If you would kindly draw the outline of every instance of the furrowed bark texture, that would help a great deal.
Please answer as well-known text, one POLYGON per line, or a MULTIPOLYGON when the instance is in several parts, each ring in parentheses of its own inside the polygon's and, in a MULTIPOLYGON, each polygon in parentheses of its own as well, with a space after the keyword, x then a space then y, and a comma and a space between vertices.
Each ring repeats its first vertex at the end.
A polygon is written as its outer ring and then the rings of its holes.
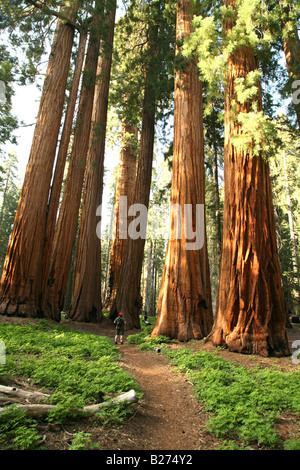
MULTIPOLYGON (((127 239, 120 237, 119 225, 120 223, 120 197, 127 197, 127 207, 129 208, 133 203, 136 175, 136 155, 128 140, 129 135, 132 136, 137 137, 137 132, 129 125, 123 122, 122 125, 122 140, 119 164, 118 169, 114 214, 114 237, 112 243, 110 259, 109 284, 109 294, 107 302, 107 306, 111 306, 116 294, 119 282, 120 273, 126 247, 127 239)), ((127 218, 127 223, 129 223, 129 219, 127 218)))
MULTIPOLYGON (((209 269, 204 220, 201 226, 201 230, 203 234, 203 246, 199 249, 187 249, 188 243, 192 242, 184 227, 186 219, 184 211, 184 204, 192 204, 193 211, 192 226, 188 226, 195 231, 196 205, 205 205, 204 150, 202 104, 202 87, 195 63, 190 63, 183 71, 177 70, 175 82, 175 99, 173 173, 171 196, 171 206, 178 205, 182 218, 182 234, 181 239, 177 238, 179 234, 175 232, 178 226, 175 217, 178 213, 171 213, 170 230, 163 277, 158 303, 157 320, 152 333, 152 337, 162 334, 183 341, 202 338, 208 334, 212 326, 212 310, 209 269)), ((177 20, 177 41, 187 38, 192 30, 192 6, 190 0, 178 1, 177 20)))
MULTIPOLYGON (((40 297, 42 274, 42 257, 45 233, 47 206, 58 137, 62 114, 71 53, 74 35, 74 28, 58 20, 50 55, 44 84, 27 168, 13 228, 4 265, 0 287, 0 314, 34 317, 41 315, 40 297)), ((76 0, 70 6, 61 8, 63 14, 74 19, 79 4, 76 0)))
MULTIPOLYGON (((145 238, 141 237, 134 239, 129 235, 128 236, 124 258, 121 269, 117 293, 110 310, 110 318, 114 319, 120 311, 123 313, 128 329, 140 328, 139 312, 141 307, 140 302, 140 281, 144 254, 145 238)), ((135 188, 134 199, 134 204, 141 204, 148 210, 152 172, 153 154, 155 127, 156 93, 155 92, 153 76, 156 71, 154 67, 151 67, 151 61, 147 68, 142 120, 142 125, 139 158, 135 188)), ((149 47, 155 49, 157 38, 157 30, 152 38, 153 43, 149 47)))
MULTIPOLYGON (((78 224, 79 211, 83 185, 89 141, 97 67, 101 32, 101 13, 97 12, 94 16, 87 49, 86 60, 76 122, 76 126, 67 177, 60 211, 54 237, 46 296, 46 315, 56 321, 60 321, 61 312, 63 308, 66 289, 78 224)), ((102 6, 100 0, 98 5, 102 6)))
MULTIPOLYGON (((260 156, 254 156, 251 147, 248 152, 234 147, 232 137, 243 134, 243 127, 237 119, 239 113, 249 113, 252 102, 238 103, 234 80, 238 78, 245 78, 249 72, 256 70, 258 66, 256 55, 251 47, 245 46, 236 49, 228 59, 228 70, 225 88, 225 138, 224 161, 224 211, 222 253, 218 296, 214 326, 208 339, 218 346, 226 346, 232 351, 266 356, 273 355, 283 356, 289 353, 285 327, 286 322, 278 254, 276 241, 275 224, 268 163, 260 156), (235 99, 237 103, 236 116, 232 114, 232 103, 235 99)), ((230 19, 225 21, 226 30, 229 35, 234 24, 230 19)), ((257 100, 261 109, 261 89, 259 85, 257 100)), ((235 0, 231 0, 224 3, 235 7, 235 0)))
POLYGON ((43 312, 45 309, 45 304, 44 306, 49 270, 49 266, 51 257, 52 245, 54 237, 56 221, 65 167, 71 136, 75 109, 82 70, 85 54, 87 35, 85 31, 81 33, 78 49, 78 52, 73 77, 64 124, 63 130, 61 138, 53 180, 50 192, 46 222, 46 230, 45 243, 43 251, 43 261, 42 266, 43 272, 42 277, 41 296, 42 300, 41 304, 43 312))
POLYGON ((97 209, 102 202, 104 161, 107 115, 109 90, 116 8, 115 2, 108 16, 108 24, 109 30, 106 47, 108 51, 102 53, 99 59, 95 92, 90 143, 87 159, 87 167, 83 194, 82 209, 77 247, 73 292, 69 316, 75 321, 82 321, 87 322, 91 321, 98 322, 102 319, 101 286, 101 242, 99 238, 102 234, 96 233, 97 223, 97 209))

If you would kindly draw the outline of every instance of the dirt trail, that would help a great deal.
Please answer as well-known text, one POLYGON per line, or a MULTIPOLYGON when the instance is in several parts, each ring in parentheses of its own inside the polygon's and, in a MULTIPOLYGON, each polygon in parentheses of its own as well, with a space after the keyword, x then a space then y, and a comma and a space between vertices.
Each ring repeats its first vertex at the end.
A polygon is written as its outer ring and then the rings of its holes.
MULTIPOLYGON (((143 397, 137 408, 135 415, 130 418, 123 427, 115 430, 114 438, 107 440, 105 448, 119 450, 215 450, 223 443, 204 429, 209 417, 205 411, 205 407, 194 398, 192 385, 183 374, 177 373, 165 356, 159 353, 142 351, 136 346, 126 343, 126 337, 133 332, 125 332, 125 344, 118 346, 122 355, 121 366, 133 376, 143 392, 143 397)), ((264 358, 230 353, 228 350, 218 352, 223 358, 251 368, 255 366, 266 367, 278 366, 285 370, 290 370, 294 368, 290 358, 264 358)), ((72 322, 66 326, 89 333, 105 335, 114 338, 114 329, 110 321, 105 320, 99 325, 91 324, 79 325, 72 322)), ((294 340, 300 339, 300 330, 289 330, 290 346, 294 340)), ((213 346, 205 346, 199 341, 199 349, 208 349, 213 346)))
MULTIPOLYGON (((118 345, 122 356, 120 364, 135 380, 141 388, 143 395, 136 412, 121 429, 116 430, 113 441, 107 440, 105 449, 128 450, 210 450, 215 449, 222 443, 204 429, 208 416, 203 405, 194 398, 192 385, 183 374, 176 372, 166 357, 159 353, 139 350, 137 346, 126 343, 127 336, 135 332, 127 331, 124 336, 124 345, 118 345)), ((115 332, 112 322, 105 318, 101 324, 80 324, 72 322, 63 323, 69 328, 80 330, 88 333, 105 335, 113 339, 115 332)))
POLYGON ((192 393, 192 386, 185 377, 174 372, 166 358, 158 353, 141 351, 135 346, 125 344, 119 348, 122 354, 123 367, 133 376, 140 386, 143 392, 143 398, 136 414, 126 425, 126 432, 132 441, 129 446, 132 450, 136 449, 153 450, 195 450, 213 448, 219 444, 218 440, 213 441, 212 437, 203 429, 208 417, 202 405, 195 400, 192 393))
MULTIPOLYGON (((142 398, 137 406, 135 414, 129 418, 123 427, 116 426, 106 431, 90 428, 91 424, 86 423, 86 431, 95 434, 95 439, 100 439, 102 450, 183 450, 215 450, 223 443, 204 429, 209 417, 204 406, 194 398, 192 385, 184 375, 176 371, 165 356, 159 353, 142 351, 136 346, 126 343, 126 337, 133 332, 125 332, 125 345, 119 345, 121 356, 120 365, 133 376, 143 392, 142 398)), ((263 358, 237 354, 233 354, 226 350, 222 350, 217 353, 226 359, 251 368, 256 366, 263 367, 279 366, 283 371, 294 370, 291 358, 263 358)), ((114 328, 110 321, 106 320, 99 324, 86 324, 64 321, 66 328, 79 330, 85 333, 104 335, 114 339, 114 328)), ((63 448, 65 436, 57 431, 53 431, 52 448, 63 448)), ((296 340, 300 340, 300 330, 291 330, 288 332, 290 345, 296 340)), ((199 342, 194 349, 210 349, 203 342, 199 342)), ((1 321, 20 322, 19 318, 1 321)), ((290 421, 286 420, 286 426, 290 425, 290 421)), ((68 433, 73 433, 71 425, 68 433)))

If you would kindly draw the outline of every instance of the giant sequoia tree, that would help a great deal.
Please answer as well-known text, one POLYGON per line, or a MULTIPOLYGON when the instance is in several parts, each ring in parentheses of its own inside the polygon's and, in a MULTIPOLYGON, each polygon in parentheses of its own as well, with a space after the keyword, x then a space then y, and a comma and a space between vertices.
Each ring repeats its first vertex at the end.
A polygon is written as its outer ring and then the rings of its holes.
MULTIPOLYGON (((141 32, 140 9, 132 9, 132 4, 124 17, 120 18, 116 26, 114 49, 114 57, 112 71, 112 80, 110 94, 110 106, 117 110, 118 117, 121 129, 119 161, 115 194, 114 213, 110 256, 109 279, 109 287, 106 294, 105 306, 110 307, 116 295, 122 263, 124 259, 127 238, 120 236, 120 205, 126 198, 127 208, 133 204, 136 174, 138 147, 138 131, 140 124, 141 105, 143 85, 143 77, 140 73, 141 69, 141 56, 143 52, 143 43, 146 43, 146 36, 141 32), (126 75, 127 80, 123 81, 126 75)), ((126 224, 130 223, 130 217, 126 217, 126 224)))
POLYGON ((46 309, 47 315, 56 320, 60 321, 60 314, 63 308, 64 300, 78 224, 79 211, 81 199, 90 134, 96 78, 101 35, 103 22, 104 0, 97 0, 91 17, 92 23, 90 29, 81 89, 76 120, 76 128, 74 132, 74 139, 71 152, 69 167, 53 243, 46 296, 46 309))
MULTIPOLYGON (((118 288, 115 298, 111 306, 110 313, 111 318, 114 318, 118 312, 123 312, 125 316, 128 327, 133 328, 140 328, 139 314, 140 308, 139 302, 140 290, 140 281, 144 253, 145 235, 141 227, 141 236, 137 238, 128 237, 123 261, 120 273, 118 288)), ((152 79, 153 69, 149 63, 146 78, 141 136, 139 157, 134 196, 133 200, 135 204, 139 204, 148 209, 152 172, 155 120, 156 96, 152 79)), ((154 38, 155 43, 158 38, 154 38)))
MULTIPOLYGON (((215 319, 213 328, 209 338, 216 346, 226 346, 232 351, 264 355, 285 355, 289 353, 285 327, 286 320, 276 239, 274 215, 268 163, 263 151, 266 146, 264 139, 262 110, 262 94, 257 70, 258 66, 254 35, 250 36, 247 29, 245 17, 239 16, 238 3, 234 0, 225 0, 226 9, 224 21, 227 48, 225 52, 227 60, 225 83, 225 137, 224 160, 224 216, 221 265, 219 287, 215 319), (250 118, 256 123, 254 132, 250 130, 250 118)), ((250 2, 242 2, 244 7, 250 6, 250 2)))
MULTIPOLYGON (((204 148, 202 105, 202 86, 195 61, 191 61, 187 64, 180 61, 181 67, 176 71, 175 88, 174 144, 173 159, 173 176, 171 194, 171 206, 177 209, 171 213, 171 224, 166 256, 165 266, 158 304, 157 320, 151 336, 155 336, 162 334, 184 341, 191 339, 201 339, 209 333, 212 325, 212 309, 208 258, 206 242, 205 217, 201 217, 202 212, 196 209, 205 205, 204 148), (187 204, 192 208, 190 216, 186 209, 187 204)), ((178 1, 177 22, 177 39, 178 43, 189 36, 192 30, 192 2, 188 0, 178 1)), ((177 48, 177 55, 181 52, 177 48)))
POLYGON ((47 69, 29 160, 27 167, 21 195, 9 244, 3 270, 0 288, 0 312, 8 315, 35 316, 39 315, 41 310, 40 301, 40 286, 42 278, 42 260, 48 199, 54 161, 62 114, 74 34, 73 22, 78 6, 78 1, 74 0, 61 8, 65 21, 58 20, 47 69), (70 23, 65 19, 70 18, 70 23))
MULTIPOLYGON (((152 336, 163 334, 181 341, 206 337, 215 345, 226 346, 232 351, 279 356, 289 354, 285 327, 286 319, 276 237, 268 159, 277 154, 274 123, 266 115, 269 93, 266 82, 276 71, 273 51, 285 53, 291 91, 299 79, 298 37, 297 26, 299 0, 286 1, 230 0, 203 2, 196 0, 130 0, 128 9, 115 31, 116 0, 77 1, 29 2, 4 2, 6 12, 16 10, 23 37, 28 39, 27 57, 34 73, 43 48, 38 39, 45 35, 35 18, 51 29, 51 16, 58 18, 41 99, 28 165, 4 265, 0 288, 0 314, 27 316, 47 315, 59 322, 78 234, 70 317, 76 321, 100 321, 102 317, 101 304, 101 259, 97 207, 101 204, 102 194, 108 95, 122 125, 121 155, 116 195, 116 236, 111 253, 111 291, 110 315, 112 319, 122 310, 129 328, 140 328, 142 266, 145 254, 145 218, 150 201, 155 134, 164 117, 174 110, 173 172, 170 205, 170 231, 158 304, 157 319, 152 336), (225 108, 224 147, 224 212, 221 263, 215 318, 213 322, 206 228, 205 191, 205 164, 210 170, 214 185, 214 220, 220 246, 222 199, 219 192, 218 161, 223 149, 223 128, 217 120, 220 107, 225 108), (61 124, 75 30, 82 34, 63 128, 61 124), (121 213, 126 226, 126 240, 118 233, 120 196, 127 196, 126 214, 121 213), (203 88, 205 108, 211 110, 203 125, 203 88), (66 181, 62 186, 66 160, 69 166, 66 181), (35 24, 33 38, 29 38, 31 25, 35 24), (205 161, 204 137, 208 148, 205 161), (114 39, 115 53, 112 61, 112 44, 114 39), (57 142, 61 128, 60 148, 57 142), (175 40, 175 11, 177 15, 175 40)), ((147 297, 151 280, 151 259, 161 257, 163 243, 153 242, 147 262, 147 297)), ((286 178, 290 222, 299 226, 299 216, 291 219, 292 211, 297 205, 290 197, 289 182, 286 178)), ((0 142, 10 137, 12 127, 6 127, 0 121, 0 142)), ((294 241, 294 268, 298 261, 294 224, 290 224, 291 237, 294 241)), ((7 55, 0 48, 2 81, 7 55)), ((0 216, 2 220, 8 192, 8 179, 0 216)), ((5 19, 12 29, 15 20, 5 19)), ((151 205, 157 219, 160 213, 151 205)), ((15 43, 22 41, 13 34, 15 43)), ((212 273, 219 270, 215 263, 212 273)))
POLYGON ((68 99, 68 103, 63 128, 56 160, 55 169, 51 186, 47 211, 45 241, 43 250, 42 273, 42 280, 40 296, 42 300, 41 305, 42 310, 45 311, 45 300, 46 290, 54 236, 57 216, 58 211, 65 168, 73 126, 74 114, 76 105, 79 86, 82 73, 82 69, 85 57, 85 53, 87 37, 87 29, 81 30, 77 56, 72 80, 72 84, 68 99))
MULTIPOLYGON (((147 61, 145 75, 145 82, 142 118, 142 124, 138 165, 133 203, 143 205, 147 210, 149 201, 152 172, 155 127, 156 107, 156 99, 155 80, 158 76, 158 64, 156 59, 158 46, 158 26, 157 22, 153 21, 148 27, 148 46, 147 61)), ((142 227, 140 227, 140 236, 134 238, 128 233, 128 237, 122 265, 119 278, 118 289, 110 309, 110 317, 113 319, 119 312, 123 312, 128 328, 140 328, 139 316, 140 306, 139 302, 140 292, 140 280, 144 253, 145 237, 142 227)), ((158 21, 158 13, 160 8, 161 0, 152 2, 154 16, 158 21)))
MULTIPOLYGON (((147 23, 146 36, 146 51, 143 65, 144 75, 144 87, 141 132, 137 173, 133 201, 147 210, 149 204, 154 145, 155 127, 157 116, 158 102, 163 102, 163 96, 169 96, 168 84, 164 48, 172 33, 168 27, 166 20, 165 10, 166 4, 161 0, 153 0, 145 10, 147 23), (162 83, 166 85, 162 91, 162 83)), ((139 225, 134 219, 131 223, 138 225, 136 232, 139 232, 137 237, 130 234, 130 223, 128 227, 128 237, 119 279, 118 287, 115 298, 110 309, 110 317, 113 318, 122 310, 129 328, 140 328, 140 322, 139 316, 141 305, 140 284, 146 235, 144 230, 146 221, 143 217, 145 212, 139 214, 141 223, 139 225)), ((130 215, 138 215, 139 210, 136 205, 132 210, 137 209, 135 214, 131 213, 130 215)))
POLYGON ((101 262, 99 233, 96 232, 96 226, 97 208, 102 204, 104 161, 108 99, 115 22, 116 6, 116 0, 107 1, 106 8, 107 38, 102 40, 101 55, 98 62, 97 79, 95 90, 91 132, 87 160, 87 164, 83 192, 82 207, 77 248, 73 292, 69 316, 77 321, 100 321, 102 317, 101 290, 101 262))
MULTIPOLYGON (((117 176, 117 181, 115 197, 113 235, 110 257, 109 284, 109 291, 107 301, 108 305, 111 305, 117 292, 119 282, 119 278, 126 248, 127 238, 122 237, 120 233, 120 205, 122 197, 126 198, 127 208, 133 204, 136 176, 136 156, 135 141, 137 137, 137 131, 123 120, 121 134, 121 148, 117 176)), ((131 218, 127 217, 126 224, 129 224, 131 218)))

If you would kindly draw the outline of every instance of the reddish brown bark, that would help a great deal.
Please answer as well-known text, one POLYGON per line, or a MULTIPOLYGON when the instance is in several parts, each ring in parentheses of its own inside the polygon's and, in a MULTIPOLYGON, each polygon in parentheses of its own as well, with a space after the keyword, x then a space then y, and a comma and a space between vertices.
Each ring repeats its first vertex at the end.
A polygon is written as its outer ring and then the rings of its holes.
MULTIPOLYGON (((158 31, 156 27, 152 32, 149 44, 150 59, 147 68, 145 80, 145 87, 142 118, 142 125, 139 155, 134 197, 134 203, 139 204, 148 210, 151 183, 155 127, 156 102, 155 83, 154 77, 157 72, 157 69, 153 62, 157 45, 157 35, 158 31)), ((110 318, 114 319, 119 312, 123 313, 128 329, 140 328, 140 321, 139 317, 140 307, 140 283, 144 253, 145 239, 143 235, 136 239, 132 238, 129 233, 124 258, 121 269, 117 293, 110 310, 110 318)))
POLYGON ((95 90, 92 124, 89 149, 87 157, 87 166, 83 193, 82 210, 77 248, 73 291, 69 315, 74 321, 95 322, 101 321, 102 317, 101 290, 101 242, 96 232, 97 222, 96 216, 98 207, 102 202, 105 143, 110 76, 115 22, 116 2, 114 1, 108 14, 108 35, 105 46, 107 53, 102 52, 99 60, 97 73, 98 77, 95 90))
POLYGON ((90 33, 83 76, 83 82, 81 90, 76 122, 76 126, 67 177, 62 201, 58 220, 55 232, 53 243, 46 297, 46 315, 56 321, 60 320, 61 311, 63 307, 66 289, 78 224, 79 211, 89 142, 97 66, 100 42, 102 20, 102 15, 99 10, 103 3, 98 0, 97 9, 93 17, 93 22, 90 33))
MULTIPOLYGON (((184 228, 185 221, 184 204, 191 204, 193 208, 193 227, 195 231, 195 210, 197 204, 205 205, 204 150, 202 104, 202 85, 199 79, 196 63, 190 63, 185 69, 176 71, 175 86, 173 174, 171 196, 171 206, 176 205, 181 208, 182 220, 182 239, 176 239, 174 221, 172 216, 163 277, 158 303, 157 320, 152 333, 152 337, 162 334, 183 341, 202 338, 208 334, 212 325, 212 310, 208 258, 206 242, 205 222, 202 226, 204 241, 202 249, 186 249, 191 242, 184 228)), ((192 30, 192 8, 190 0, 178 1, 176 37, 178 41, 189 36, 192 30)))
MULTIPOLYGON (((224 161, 224 216, 221 266, 218 297, 214 325, 209 340, 218 346, 226 346, 232 351, 266 356, 273 355, 283 356, 289 353, 285 327, 286 320, 276 239, 273 205, 268 163, 260 155, 254 156, 251 147, 248 151, 235 148, 232 139, 244 132, 243 126, 237 121, 239 112, 248 113, 251 109, 251 102, 238 103, 234 80, 246 77, 248 73, 259 68, 254 50, 250 47, 244 46, 238 48, 229 56, 225 90, 225 138, 224 161), (232 112, 232 101, 237 101, 236 116, 232 112)), ((225 30, 229 36, 234 23, 229 18, 225 23, 225 30)), ((261 90, 259 86, 255 99, 262 110, 261 90)), ((224 3, 235 7, 235 0, 230 0, 224 3)))
MULTIPOLYGON (((127 197, 127 206, 130 207, 133 203, 136 175, 136 154, 130 143, 129 135, 137 138, 137 132, 129 125, 124 122, 122 124, 122 137, 120 157, 117 176, 117 181, 114 214, 114 237, 112 243, 110 261, 109 284, 109 294, 107 304, 108 308, 112 303, 116 294, 119 282, 119 278, 121 270, 121 266, 123 261, 126 247, 127 239, 120 238, 119 229, 120 220, 119 215, 119 211, 120 197, 127 197)), ((126 222, 129 223, 129 217, 126 222)))
MULTIPOLYGON (((74 35, 73 27, 58 20, 49 60, 32 144, 21 195, 10 240, 4 265, 0 288, 0 313, 9 315, 30 316, 41 315, 40 297, 42 274, 42 257, 44 241, 48 199, 59 131, 63 109, 64 99, 74 35)), ((63 7, 61 11, 64 15, 74 19, 78 6, 78 2, 74 1, 67 7, 63 7)))
POLYGON ((63 180, 65 167, 71 136, 75 109, 82 70, 85 54, 87 35, 84 30, 80 36, 78 51, 69 98, 62 135, 58 152, 53 181, 51 187, 47 213, 45 243, 43 251, 43 261, 42 266, 43 270, 41 292, 40 294, 42 299, 41 304, 43 312, 45 309, 45 299, 51 254, 57 215, 63 180))

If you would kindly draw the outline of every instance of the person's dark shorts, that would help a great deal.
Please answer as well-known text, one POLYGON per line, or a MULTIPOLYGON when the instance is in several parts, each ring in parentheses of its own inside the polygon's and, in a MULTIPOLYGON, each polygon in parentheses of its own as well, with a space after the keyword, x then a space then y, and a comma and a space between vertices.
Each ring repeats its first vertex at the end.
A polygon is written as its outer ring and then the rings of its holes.
POLYGON ((118 327, 117 325, 116 330, 116 335, 123 335, 124 333, 124 326, 118 327))

